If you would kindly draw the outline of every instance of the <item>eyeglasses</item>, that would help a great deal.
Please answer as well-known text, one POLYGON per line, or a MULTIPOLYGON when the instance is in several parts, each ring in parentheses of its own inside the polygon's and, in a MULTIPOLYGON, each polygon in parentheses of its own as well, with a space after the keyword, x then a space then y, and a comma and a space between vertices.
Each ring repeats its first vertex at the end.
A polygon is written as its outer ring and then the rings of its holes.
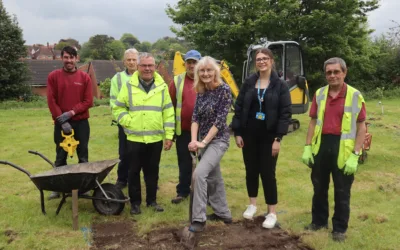
POLYGON ((266 57, 262 57, 264 58, 257 58, 256 61, 258 63, 267 62, 272 58, 266 57))
POLYGON ((211 73, 214 72, 214 69, 200 69, 199 72, 201 74, 203 74, 207 72, 207 73, 211 73))
POLYGON ((326 71, 325 74, 327 76, 331 76, 333 74, 335 76, 339 75, 339 74, 343 72, 339 70, 334 70, 332 71, 326 71))
POLYGON ((140 64, 139 66, 143 68, 152 68, 156 66, 153 64, 140 64))

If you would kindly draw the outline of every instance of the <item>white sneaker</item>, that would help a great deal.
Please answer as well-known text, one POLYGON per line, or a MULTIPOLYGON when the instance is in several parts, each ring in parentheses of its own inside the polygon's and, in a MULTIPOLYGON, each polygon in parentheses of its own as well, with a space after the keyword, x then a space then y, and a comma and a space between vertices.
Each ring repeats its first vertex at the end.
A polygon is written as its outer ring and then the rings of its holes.
POLYGON ((246 210, 243 214, 243 217, 247 219, 253 219, 253 217, 255 214, 257 210, 257 207, 251 204, 252 205, 248 205, 246 210))
POLYGON ((269 213, 266 217, 266 218, 262 225, 263 228, 271 229, 274 228, 277 221, 277 218, 276 214, 269 213))

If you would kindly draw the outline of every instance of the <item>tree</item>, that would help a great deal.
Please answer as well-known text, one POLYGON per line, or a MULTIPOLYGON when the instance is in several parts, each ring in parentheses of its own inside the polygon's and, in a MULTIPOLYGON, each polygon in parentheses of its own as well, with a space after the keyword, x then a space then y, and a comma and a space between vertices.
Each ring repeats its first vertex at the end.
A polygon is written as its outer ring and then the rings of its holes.
POLYGON ((79 51, 81 48, 81 46, 77 40, 72 38, 67 38, 69 39, 60 39, 58 43, 55 48, 59 50, 61 50, 63 47, 68 46, 76 47, 79 51))
POLYGON ((176 24, 181 25, 180 29, 175 27, 171 29, 176 35, 194 44, 197 49, 216 58, 225 59, 232 64, 231 69, 236 79, 240 79, 243 62, 246 58, 246 52, 249 45, 258 43, 260 38, 266 37, 270 40, 293 40, 298 42, 303 46, 306 62, 305 62, 308 79, 314 86, 321 86, 324 82, 322 70, 323 62, 330 57, 336 56, 343 57, 352 68, 349 74, 349 78, 356 79, 366 73, 371 67, 367 49, 368 35, 371 31, 367 27, 367 12, 378 8, 378 0, 240 0, 180 0, 175 7, 168 6, 166 10, 167 14, 176 24))
POLYGON ((151 51, 152 45, 150 42, 146 41, 143 42, 136 45, 136 49, 140 52, 149 52, 151 51))
POLYGON ((127 49, 135 47, 135 45, 140 43, 140 41, 133 35, 129 33, 124 33, 120 39, 120 41, 124 44, 126 49, 127 49))
POLYGON ((118 40, 114 40, 106 45, 108 49, 111 53, 111 58, 109 59, 120 60, 122 59, 124 54, 125 48, 124 44, 122 42, 118 40))
POLYGON ((14 15, 13 19, 6 11, 1 0, 0 1, 0 73, 0 100, 15 98, 26 93, 29 89, 24 83, 27 79, 27 65, 19 59, 26 57, 27 51, 26 47, 24 45, 25 42, 22 35, 22 30, 18 25, 17 19, 14 15))

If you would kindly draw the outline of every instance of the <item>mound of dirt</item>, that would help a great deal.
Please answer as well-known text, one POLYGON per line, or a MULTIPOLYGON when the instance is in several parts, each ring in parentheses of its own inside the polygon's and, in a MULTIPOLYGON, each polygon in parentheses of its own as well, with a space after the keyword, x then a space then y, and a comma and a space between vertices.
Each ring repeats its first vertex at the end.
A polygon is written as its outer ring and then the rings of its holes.
MULTIPOLYGON (((227 225, 216 223, 212 225, 207 225, 206 230, 198 236, 198 246, 194 249, 251 249, 255 250, 268 249, 293 249, 310 250, 311 248, 300 241, 299 236, 291 235, 282 229, 276 228, 269 230, 261 227, 264 217, 260 216, 251 221, 240 221, 227 225)), ((122 221, 113 223, 97 224, 93 224, 93 249, 122 249, 181 250, 185 249, 180 243, 177 234, 183 228, 166 228, 154 230, 145 235, 138 236, 135 231, 135 226, 132 222, 122 221)))

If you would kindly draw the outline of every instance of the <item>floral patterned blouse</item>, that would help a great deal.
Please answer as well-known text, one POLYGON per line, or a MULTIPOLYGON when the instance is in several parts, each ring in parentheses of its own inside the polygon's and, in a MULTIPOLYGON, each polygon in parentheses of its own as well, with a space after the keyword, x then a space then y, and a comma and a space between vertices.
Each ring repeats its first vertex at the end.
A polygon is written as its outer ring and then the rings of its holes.
POLYGON ((224 82, 215 89, 213 90, 208 90, 203 93, 198 93, 197 96, 192 118, 192 122, 195 122, 199 124, 199 129, 200 141, 204 139, 213 125, 218 129, 218 134, 212 139, 220 139, 228 143, 229 143, 229 130, 227 124, 227 116, 231 106, 232 100, 231 92, 230 87, 224 82))

